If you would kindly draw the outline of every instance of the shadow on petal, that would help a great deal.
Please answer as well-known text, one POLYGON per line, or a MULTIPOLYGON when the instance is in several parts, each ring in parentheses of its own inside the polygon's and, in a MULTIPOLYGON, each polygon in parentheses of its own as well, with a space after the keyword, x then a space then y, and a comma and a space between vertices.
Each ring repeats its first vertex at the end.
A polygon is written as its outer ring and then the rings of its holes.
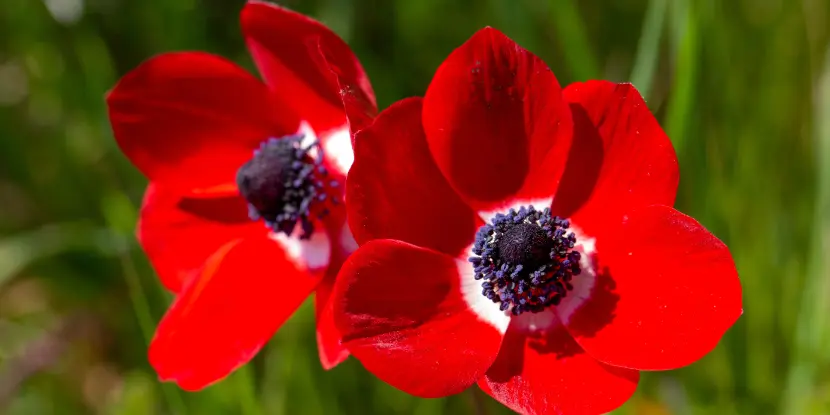
POLYGON ((208 220, 225 224, 238 224, 252 221, 248 216, 247 202, 241 196, 229 196, 220 198, 183 198, 178 202, 177 207, 181 210, 188 213, 208 220))
POLYGON ((570 330, 573 335, 581 337, 594 337, 598 331, 612 322, 615 317, 615 311, 620 298, 616 291, 616 285, 610 274, 610 270, 605 266, 596 276, 590 295, 575 311, 570 317, 568 321, 570 330))
POLYGON ((604 158, 604 143, 596 128, 589 117, 586 111, 581 105, 571 103, 570 108, 574 125, 574 138, 568 154, 566 167, 553 201, 551 209, 553 214, 569 218, 589 200, 598 181, 604 158))

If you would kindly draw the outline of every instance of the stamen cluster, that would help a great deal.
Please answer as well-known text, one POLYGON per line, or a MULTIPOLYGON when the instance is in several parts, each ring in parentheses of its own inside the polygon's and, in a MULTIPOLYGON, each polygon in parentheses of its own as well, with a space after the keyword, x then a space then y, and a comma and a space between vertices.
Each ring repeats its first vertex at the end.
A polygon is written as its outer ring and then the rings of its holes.
POLYGON ((519 315, 525 312, 539 313, 552 305, 557 305, 573 287, 570 280, 581 273, 580 262, 581 254, 573 249, 576 242, 575 233, 566 231, 570 226, 569 221, 550 214, 549 207, 540 212, 532 206, 523 206, 517 211, 513 208, 506 214, 496 214, 490 224, 486 224, 478 230, 473 249, 473 256, 468 259, 473 266, 475 280, 482 280, 482 295, 499 304, 502 311, 510 310, 513 315, 519 315))
POLYGON ((309 239, 314 231, 313 220, 324 217, 329 212, 323 202, 337 203, 337 198, 329 198, 326 188, 338 186, 336 181, 325 181, 328 173, 324 166, 322 149, 317 141, 302 147, 303 134, 277 138, 271 138, 261 144, 260 148, 254 151, 254 157, 237 171, 237 183, 241 194, 248 201, 249 217, 253 220, 261 219, 275 232, 281 232, 290 236, 298 223, 302 229, 301 239, 309 239))

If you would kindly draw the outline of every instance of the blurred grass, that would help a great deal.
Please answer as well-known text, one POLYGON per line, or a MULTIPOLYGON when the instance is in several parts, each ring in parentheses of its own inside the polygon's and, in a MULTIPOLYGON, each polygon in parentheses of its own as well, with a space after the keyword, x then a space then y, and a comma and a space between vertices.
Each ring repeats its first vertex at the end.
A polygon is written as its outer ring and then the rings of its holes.
POLYGON ((659 61, 659 57, 662 35, 664 31, 664 23, 667 12, 669 2, 666 0, 650 0, 645 11, 645 15, 640 38, 638 44, 636 56, 631 71, 631 76, 630 81, 647 101, 650 96, 652 85, 659 61))
MULTIPOLYGON (((644 373, 636 396, 618 414, 830 414, 830 322, 828 318, 830 226, 830 145, 827 83, 830 4, 826 1, 627 0, 620 2, 557 0, 419 1, 335 0, 294 0, 284 4, 323 20, 348 40, 368 70, 382 107, 402 97, 422 94, 442 58, 485 24, 497 27, 548 62, 563 84, 596 77, 635 83, 677 147, 682 175, 677 208, 696 217, 730 246, 743 279, 745 314, 714 352, 696 364, 674 372, 644 373)), ((430 401, 412 398, 370 377, 353 359, 330 373, 320 368, 315 347, 312 307, 307 303, 250 366, 200 393, 186 393, 158 383, 146 360, 146 345, 170 298, 159 285, 131 234, 145 182, 113 145, 102 97, 122 74, 154 53, 195 48, 227 56, 252 69, 235 19, 243 1, 7 0, 0 10, 0 390, 8 367, 19 367, 21 353, 46 338, 61 352, 26 377, 8 401, 0 401, 0 414, 145 414, 149 413, 340 414, 371 413, 406 414, 472 413, 480 393, 430 401), (75 315, 83 315, 83 336, 52 335, 75 315)), ((488 414, 508 413, 487 397, 481 399, 488 414)))
POLYGON ((791 362, 787 379, 784 407, 788 413, 804 413, 808 411, 818 411, 830 405, 830 397, 825 393, 822 400, 806 400, 802 398, 803 391, 807 390, 817 394, 822 392, 814 389, 822 379, 820 368, 830 363, 830 356, 827 352, 830 348, 830 309, 826 300, 830 290, 830 262, 825 258, 830 250, 830 118, 826 116, 830 113, 830 48, 825 54, 824 66, 817 83, 814 114, 815 123, 814 129, 817 165, 817 181, 812 243, 807 270, 807 279, 803 293, 796 329, 791 362))

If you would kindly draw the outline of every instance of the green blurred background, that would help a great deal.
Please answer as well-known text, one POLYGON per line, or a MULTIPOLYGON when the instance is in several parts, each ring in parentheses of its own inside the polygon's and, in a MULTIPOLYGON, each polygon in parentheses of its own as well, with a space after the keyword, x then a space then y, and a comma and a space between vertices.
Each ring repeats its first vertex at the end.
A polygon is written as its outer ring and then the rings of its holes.
MULTIPOLYGON (((399 98, 422 94, 439 62, 476 30, 488 24, 502 30, 549 63, 562 84, 594 78, 634 82, 678 148, 682 175, 677 208, 696 217, 730 246, 743 280, 745 313, 714 352, 693 366, 671 372, 644 373, 637 395, 617 412, 623 414, 830 414, 830 171, 830 59, 827 0, 462 0, 296 0, 283 3, 325 22, 351 44, 372 78, 381 109, 399 98)), ((145 181, 114 146, 102 98, 118 77, 151 55, 172 50, 204 50, 227 56, 252 69, 238 25, 243 0, 3 0, 0 9, 0 414, 45 414, 493 414, 509 412, 476 390, 447 399, 425 400, 408 397, 368 375, 353 358, 330 373, 322 370, 317 359, 311 308, 307 303, 249 366, 201 393, 185 393, 170 384, 160 384, 146 361, 146 344, 169 301, 132 234, 145 181)))

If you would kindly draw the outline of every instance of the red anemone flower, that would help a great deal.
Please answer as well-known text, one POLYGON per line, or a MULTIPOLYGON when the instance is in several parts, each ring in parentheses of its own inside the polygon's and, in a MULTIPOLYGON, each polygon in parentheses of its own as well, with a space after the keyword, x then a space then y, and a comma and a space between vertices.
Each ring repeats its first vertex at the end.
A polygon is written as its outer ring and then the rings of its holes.
POLYGON ((241 24, 246 42, 264 82, 224 58, 201 52, 168 53, 151 58, 123 77, 107 97, 110 121, 119 147, 150 182, 141 211, 136 235, 165 287, 177 295, 160 324, 149 348, 149 360, 162 380, 174 381, 186 390, 197 390, 219 380, 252 358, 311 292, 315 292, 318 346, 323 367, 332 368, 348 356, 333 325, 329 297, 335 276, 346 257, 357 247, 346 223, 341 185, 353 159, 351 138, 343 105, 344 99, 362 112, 351 116, 352 122, 369 121, 375 110, 375 97, 365 72, 347 45, 325 26, 307 17, 264 2, 249 1, 241 12, 241 24))
POLYGON ((348 222, 360 246, 342 268, 333 292, 334 320, 346 347, 370 372, 401 390, 424 398, 452 395, 474 384, 508 407, 523 414, 608 412, 624 403, 636 389, 640 370, 666 370, 688 365, 707 354, 742 313, 740 282, 728 248, 695 220, 673 209, 679 174, 674 148, 632 85, 598 81, 573 84, 562 90, 546 64, 494 29, 485 28, 452 53, 438 69, 423 99, 406 99, 391 106, 355 136, 355 162, 347 178, 348 222))

